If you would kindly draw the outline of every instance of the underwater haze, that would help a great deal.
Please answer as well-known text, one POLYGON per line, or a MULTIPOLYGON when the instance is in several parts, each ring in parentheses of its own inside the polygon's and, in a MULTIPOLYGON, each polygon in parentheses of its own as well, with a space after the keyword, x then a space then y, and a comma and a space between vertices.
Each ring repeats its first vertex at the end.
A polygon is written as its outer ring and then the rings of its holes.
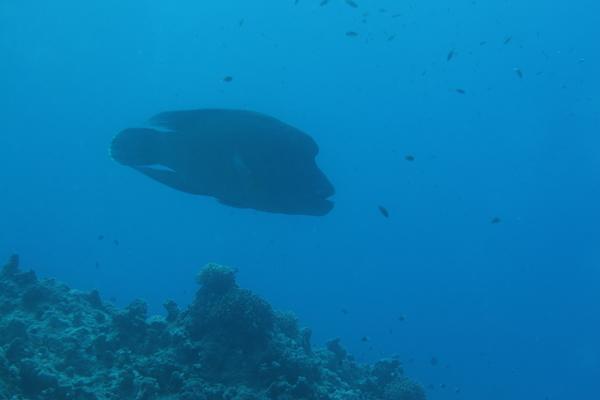
POLYGON ((268 300, 275 308, 294 311, 303 325, 311 326, 316 344, 336 337, 361 363, 398 355, 408 376, 422 384, 431 399, 600 399, 600 89, 598 39, 600 35, 600 4, 591 0, 557 1, 405 1, 377 0, 149 1, 1 0, 0 5, 0 199, 0 259, 18 252, 24 265, 83 290, 98 289, 103 297, 122 307, 140 297, 153 313, 161 313, 166 298, 185 306, 192 301, 196 285, 192 278, 203 264, 214 262, 236 268, 238 282, 268 300), (173 190, 113 161, 109 155, 111 140, 121 130, 140 125, 159 112, 210 108, 250 110, 270 115, 307 133, 319 146, 316 163, 335 187, 334 208, 324 216, 292 215, 226 206, 212 198, 173 190))

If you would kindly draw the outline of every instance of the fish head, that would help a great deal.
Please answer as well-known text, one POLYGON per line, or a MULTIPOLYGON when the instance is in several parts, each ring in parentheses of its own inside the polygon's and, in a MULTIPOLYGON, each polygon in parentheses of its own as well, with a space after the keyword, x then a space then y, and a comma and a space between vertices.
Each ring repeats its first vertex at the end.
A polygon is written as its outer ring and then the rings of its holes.
POLYGON ((321 216, 330 212, 334 206, 334 202, 328 198, 335 194, 335 189, 333 185, 326 176, 317 166, 313 161, 310 165, 294 177, 289 180, 294 184, 282 193, 283 197, 287 197, 287 207, 296 210, 298 214, 321 216))

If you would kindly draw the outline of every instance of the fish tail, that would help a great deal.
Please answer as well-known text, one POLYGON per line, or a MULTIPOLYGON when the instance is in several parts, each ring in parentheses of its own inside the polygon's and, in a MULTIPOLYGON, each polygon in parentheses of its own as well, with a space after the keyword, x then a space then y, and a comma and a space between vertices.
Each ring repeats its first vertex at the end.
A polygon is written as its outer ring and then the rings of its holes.
POLYGON ((160 164, 160 146, 159 141, 161 133, 153 129, 141 128, 130 128, 119 132, 113 139, 109 151, 112 158, 119 163, 128 166, 136 166, 160 164))

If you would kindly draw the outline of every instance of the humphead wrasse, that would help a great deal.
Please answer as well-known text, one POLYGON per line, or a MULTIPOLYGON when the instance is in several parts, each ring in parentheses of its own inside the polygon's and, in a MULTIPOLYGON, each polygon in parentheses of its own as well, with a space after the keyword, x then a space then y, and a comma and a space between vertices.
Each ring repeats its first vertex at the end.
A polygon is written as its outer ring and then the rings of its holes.
POLYGON ((216 109, 202 109, 160 113, 149 120, 150 127, 125 129, 115 136, 110 147, 110 154, 114 160, 174 189, 193 194, 215 197, 222 204, 239 208, 248 208, 275 213, 312 215, 319 216, 327 214, 333 207, 333 202, 327 199, 335 193, 334 187, 316 164, 315 159, 319 151, 317 144, 309 135, 287 124, 267 115, 251 111, 216 109))

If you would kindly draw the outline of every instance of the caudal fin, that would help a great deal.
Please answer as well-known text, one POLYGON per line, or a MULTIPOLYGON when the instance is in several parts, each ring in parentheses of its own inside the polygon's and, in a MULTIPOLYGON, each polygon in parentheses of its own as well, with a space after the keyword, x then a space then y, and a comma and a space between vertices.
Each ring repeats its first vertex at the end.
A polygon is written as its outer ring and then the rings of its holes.
POLYGON ((116 161, 124 165, 131 166, 139 166, 156 164, 160 164, 160 139, 162 134, 154 129, 140 128, 130 128, 122 131, 115 136, 112 141, 109 152, 111 157, 116 161))

